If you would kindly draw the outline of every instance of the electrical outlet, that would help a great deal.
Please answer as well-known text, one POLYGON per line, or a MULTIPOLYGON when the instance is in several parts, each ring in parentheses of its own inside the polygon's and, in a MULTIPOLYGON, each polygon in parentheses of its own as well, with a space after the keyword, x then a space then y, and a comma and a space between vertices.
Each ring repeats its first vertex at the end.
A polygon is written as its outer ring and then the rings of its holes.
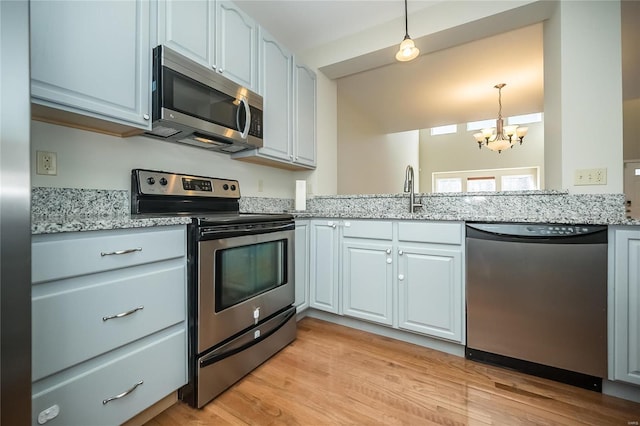
POLYGON ((574 181, 574 185, 606 185, 607 181, 607 168, 597 168, 595 169, 579 169, 575 170, 574 181))
POLYGON ((257 188, 258 192, 262 192, 264 191, 264 187, 263 180, 259 178, 257 188))
POLYGON ((36 154, 37 165, 36 169, 36 173, 40 175, 57 175, 57 155, 55 152, 51 152, 37 151, 36 154))

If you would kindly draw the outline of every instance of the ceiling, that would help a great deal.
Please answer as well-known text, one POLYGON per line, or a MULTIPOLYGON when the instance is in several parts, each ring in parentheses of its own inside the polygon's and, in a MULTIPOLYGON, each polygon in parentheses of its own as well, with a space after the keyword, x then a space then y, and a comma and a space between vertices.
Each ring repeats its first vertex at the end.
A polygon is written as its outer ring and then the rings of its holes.
MULTIPOLYGON (((389 133, 485 119, 496 118, 498 110, 498 91, 493 86, 499 83, 508 84, 502 91, 503 117, 542 111, 544 103, 542 23, 514 29, 477 40, 472 36, 466 35, 472 41, 444 48, 425 54, 408 63, 399 63, 390 59, 352 74, 342 71, 333 73, 329 66, 322 70, 331 78, 337 78, 339 97, 369 116, 379 127, 380 132, 389 133)), ((305 0, 236 0, 237 4, 293 52, 299 53, 405 16, 403 0, 359 0, 355 1, 305 0)), ((628 29, 634 40, 638 40, 638 30, 633 23, 640 19, 640 2, 623 1, 623 30, 628 29)), ((409 16, 409 34, 411 34, 411 14, 444 1, 409 0, 408 4, 409 16)), ((636 51, 622 66, 626 76, 640 75, 640 60, 636 51)), ((625 79, 625 99, 640 97, 640 80, 635 77, 625 79)), ((393 57, 392 47, 376 54, 393 57)), ((638 43, 623 43, 623 49, 632 50, 638 43)))

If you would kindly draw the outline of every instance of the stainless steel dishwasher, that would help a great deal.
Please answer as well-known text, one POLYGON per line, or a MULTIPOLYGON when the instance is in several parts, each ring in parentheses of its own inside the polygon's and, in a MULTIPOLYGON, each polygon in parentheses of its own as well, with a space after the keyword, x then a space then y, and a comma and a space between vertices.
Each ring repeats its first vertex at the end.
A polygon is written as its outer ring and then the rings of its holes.
POLYGON ((466 358, 499 365, 601 392, 602 380, 607 375, 607 226, 589 225, 468 223, 466 227, 467 329, 466 358))

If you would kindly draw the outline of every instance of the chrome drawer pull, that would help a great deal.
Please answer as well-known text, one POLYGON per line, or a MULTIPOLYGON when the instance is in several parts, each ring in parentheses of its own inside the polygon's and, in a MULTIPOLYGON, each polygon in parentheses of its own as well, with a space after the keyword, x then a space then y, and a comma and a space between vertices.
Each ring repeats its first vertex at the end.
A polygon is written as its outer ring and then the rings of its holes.
POLYGON ((101 252, 101 257, 112 255, 120 255, 125 254, 142 251, 141 247, 137 248, 135 248, 122 250, 110 252, 101 252))
POLYGON ((102 320, 105 321, 112 319, 121 318, 132 314, 140 310, 144 309, 144 305, 143 307, 142 305, 128 311, 124 312, 114 315, 106 316, 102 317, 102 320))
POLYGON ((103 405, 105 405, 110 402, 114 400, 120 399, 126 396, 131 393, 139 386, 143 384, 143 383, 142 379, 141 381, 137 382, 134 386, 124 392, 112 397, 107 398, 102 401, 103 405))

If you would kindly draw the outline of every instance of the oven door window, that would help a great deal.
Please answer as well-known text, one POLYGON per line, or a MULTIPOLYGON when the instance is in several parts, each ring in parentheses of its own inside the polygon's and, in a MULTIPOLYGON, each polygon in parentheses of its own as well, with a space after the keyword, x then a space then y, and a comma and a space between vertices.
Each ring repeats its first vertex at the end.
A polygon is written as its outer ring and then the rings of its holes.
POLYGON ((287 240, 281 240, 228 248, 217 250, 215 256, 215 311, 218 312, 286 283, 287 277, 287 240))

